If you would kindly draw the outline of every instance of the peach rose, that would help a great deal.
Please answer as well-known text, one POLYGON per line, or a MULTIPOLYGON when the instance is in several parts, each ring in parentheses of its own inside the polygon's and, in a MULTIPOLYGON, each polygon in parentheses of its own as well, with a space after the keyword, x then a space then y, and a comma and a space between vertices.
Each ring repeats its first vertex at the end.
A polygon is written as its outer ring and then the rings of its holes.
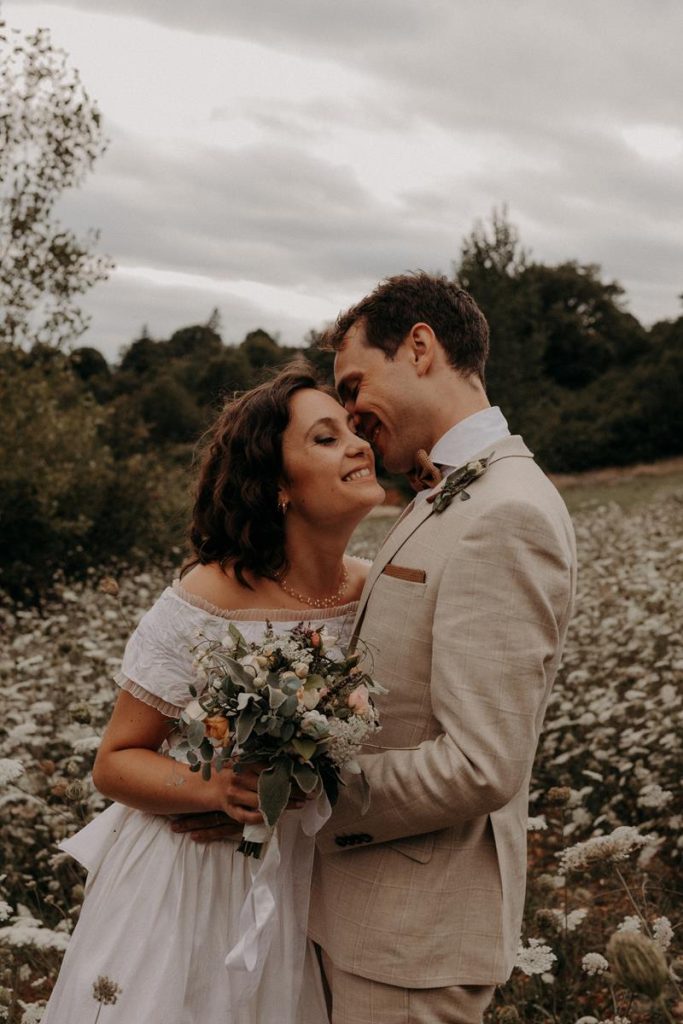
POLYGON ((363 716, 367 714, 369 710, 369 693, 365 684, 361 684, 350 693, 347 699, 347 705, 357 716, 363 716))
POLYGON ((214 715, 206 718, 204 724, 207 736, 211 739, 224 743, 230 731, 230 724, 228 719, 221 715, 214 715))

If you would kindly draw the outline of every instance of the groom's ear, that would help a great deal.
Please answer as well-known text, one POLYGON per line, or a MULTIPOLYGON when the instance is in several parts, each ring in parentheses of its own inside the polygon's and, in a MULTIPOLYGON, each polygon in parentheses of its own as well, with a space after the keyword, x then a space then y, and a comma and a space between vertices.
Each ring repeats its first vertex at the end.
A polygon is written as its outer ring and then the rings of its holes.
POLYGON ((432 328, 426 323, 420 322, 413 325, 408 334, 405 342, 408 347, 410 360, 418 376, 422 377, 428 373, 434 363, 436 355, 438 342, 432 328))

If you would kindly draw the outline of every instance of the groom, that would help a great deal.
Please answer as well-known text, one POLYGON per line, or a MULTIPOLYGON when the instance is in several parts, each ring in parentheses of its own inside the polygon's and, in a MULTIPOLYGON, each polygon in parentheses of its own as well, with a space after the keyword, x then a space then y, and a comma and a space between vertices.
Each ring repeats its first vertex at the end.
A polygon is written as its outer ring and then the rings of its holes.
POLYGON ((330 821, 319 835, 308 931, 318 944, 331 997, 333 1024, 479 1024, 496 985, 508 980, 519 938, 524 900, 529 779, 543 717, 565 638, 575 588, 576 560, 572 527, 565 505, 519 436, 511 436, 500 409, 490 407, 484 387, 489 327, 473 299, 449 280, 420 273, 389 278, 338 320, 325 339, 335 351, 335 380, 343 402, 390 471, 408 473, 420 489, 383 544, 370 571, 358 608, 355 634, 373 656, 372 675, 389 690, 379 701, 382 729, 360 758, 371 791, 366 815, 358 782, 344 787, 330 821), (472 462, 472 471, 455 472, 472 462))
POLYGON ((379 701, 382 730, 360 759, 370 788, 370 809, 364 815, 359 784, 347 786, 319 838, 310 914, 310 933, 319 946, 332 1000, 333 1024, 394 1024, 439 1021, 468 1024, 480 1021, 496 987, 510 975, 520 934, 525 888, 528 787, 536 746, 569 621, 576 577, 575 540, 566 506, 519 436, 511 436, 500 409, 490 407, 483 384, 488 345, 488 325, 473 299, 449 280, 420 273, 390 278, 337 320, 325 339, 335 353, 335 382, 342 401, 391 472, 412 473, 421 489, 379 550, 361 597, 354 632, 374 655, 373 676, 389 690, 379 701), (470 484, 452 471, 475 460, 470 484))

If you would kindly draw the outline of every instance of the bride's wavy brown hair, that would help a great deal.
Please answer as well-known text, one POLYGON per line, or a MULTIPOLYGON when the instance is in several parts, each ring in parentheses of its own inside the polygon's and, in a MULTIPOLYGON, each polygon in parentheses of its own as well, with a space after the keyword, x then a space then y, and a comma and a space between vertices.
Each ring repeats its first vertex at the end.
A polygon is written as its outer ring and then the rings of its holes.
POLYGON ((282 451, 282 435, 289 422, 291 397, 297 390, 312 388, 334 395, 332 389, 322 383, 312 365, 302 358, 286 365, 276 376, 227 403, 200 443, 200 465, 189 535, 194 556, 184 565, 182 575, 196 564, 219 563, 223 570, 229 563, 241 585, 250 586, 243 574, 245 569, 258 576, 272 578, 286 567, 284 518, 278 509, 278 485, 285 478, 282 451))

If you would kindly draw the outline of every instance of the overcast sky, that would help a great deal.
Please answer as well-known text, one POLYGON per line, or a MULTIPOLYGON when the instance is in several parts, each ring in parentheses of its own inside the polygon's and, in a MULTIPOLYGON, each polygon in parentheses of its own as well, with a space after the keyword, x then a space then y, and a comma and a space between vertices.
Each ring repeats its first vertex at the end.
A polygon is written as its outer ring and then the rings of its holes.
POLYGON ((101 108, 111 146, 86 183, 63 206, 63 221, 73 229, 101 228, 100 248, 114 259, 118 269, 86 299, 93 325, 81 342, 97 346, 111 359, 147 325, 153 337, 164 337, 181 326, 206 320, 215 305, 221 311, 224 341, 239 342, 248 330, 262 327, 292 345, 371 289, 380 277, 410 269, 450 272, 463 236, 504 202, 533 256, 548 263, 569 259, 601 264, 606 277, 626 287, 629 307, 644 323, 679 315, 683 280, 683 61, 683 5, 677 0, 294 0, 64 0, 40 4, 15 0, 0 5, 5 20, 15 28, 50 27, 54 42, 66 49, 101 108))

